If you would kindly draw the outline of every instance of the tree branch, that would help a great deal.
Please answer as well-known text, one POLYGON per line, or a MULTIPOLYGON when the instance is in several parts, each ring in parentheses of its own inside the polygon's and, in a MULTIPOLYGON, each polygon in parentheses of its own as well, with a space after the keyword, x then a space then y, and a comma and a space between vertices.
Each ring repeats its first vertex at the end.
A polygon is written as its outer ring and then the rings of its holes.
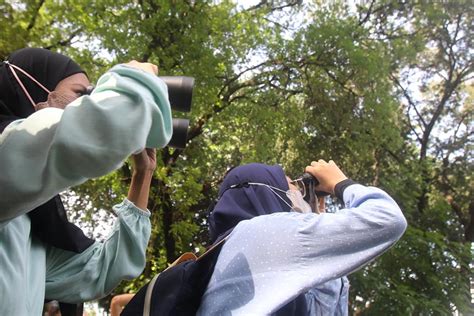
POLYGON ((262 0, 257 4, 247 9, 246 11, 253 11, 257 10, 261 8, 269 8, 270 12, 282 10, 288 7, 292 7, 297 5, 301 5, 303 1, 301 0, 289 0, 288 3, 280 6, 273 6, 273 1, 270 1, 270 4, 268 0, 262 0))
POLYGON ((70 45, 74 38, 82 32, 82 30, 83 29, 79 28, 69 34, 69 36, 65 39, 63 39, 51 45, 44 47, 46 49, 50 49, 54 48, 70 46, 70 45))
POLYGON ((45 2, 45 0, 40 0, 36 7, 32 17, 26 29, 29 31, 33 28, 36 22, 37 17, 39 16, 39 12, 41 8, 45 2))

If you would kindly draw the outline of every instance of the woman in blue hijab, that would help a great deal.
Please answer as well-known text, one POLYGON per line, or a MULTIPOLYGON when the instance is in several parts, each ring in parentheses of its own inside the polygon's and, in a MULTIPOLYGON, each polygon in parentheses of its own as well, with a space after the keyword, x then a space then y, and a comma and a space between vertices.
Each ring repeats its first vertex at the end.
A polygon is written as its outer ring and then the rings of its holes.
POLYGON ((383 190, 358 184, 346 177, 333 161, 318 160, 307 166, 305 170, 319 181, 317 190, 333 194, 344 201, 345 208, 335 213, 316 213, 305 211, 312 208, 302 200, 298 190, 279 165, 249 164, 232 169, 226 176, 220 188, 219 198, 209 218, 211 242, 228 237, 220 253, 213 273, 201 302, 198 315, 348 315, 348 283, 346 275, 358 269, 391 247, 402 235, 406 227, 406 220, 396 203, 383 190))

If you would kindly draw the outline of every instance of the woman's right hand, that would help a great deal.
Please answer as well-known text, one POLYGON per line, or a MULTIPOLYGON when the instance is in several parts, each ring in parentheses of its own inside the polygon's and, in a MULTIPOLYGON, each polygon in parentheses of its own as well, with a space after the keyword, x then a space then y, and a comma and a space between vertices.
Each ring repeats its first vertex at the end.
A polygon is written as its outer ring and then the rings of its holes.
POLYGON ((319 185, 316 188, 317 191, 321 191, 330 193, 334 195, 335 186, 340 182, 348 178, 344 174, 335 163, 331 160, 327 162, 322 159, 317 161, 312 161, 310 165, 305 168, 305 171, 313 175, 319 181, 319 185))
POLYGON ((156 75, 158 74, 158 67, 155 65, 151 63, 145 63, 139 62, 135 60, 133 60, 124 64, 127 65, 127 66, 142 70, 151 74, 156 75))

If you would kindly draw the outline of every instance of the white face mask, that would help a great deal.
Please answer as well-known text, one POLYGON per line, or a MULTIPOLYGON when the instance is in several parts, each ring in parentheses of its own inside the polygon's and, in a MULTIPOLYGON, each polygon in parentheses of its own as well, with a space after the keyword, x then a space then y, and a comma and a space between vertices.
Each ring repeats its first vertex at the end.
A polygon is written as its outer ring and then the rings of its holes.
POLYGON ((286 191, 287 198, 289 198, 292 203, 292 210, 301 213, 312 213, 312 210, 310 205, 304 199, 300 191, 298 190, 290 190, 286 191))

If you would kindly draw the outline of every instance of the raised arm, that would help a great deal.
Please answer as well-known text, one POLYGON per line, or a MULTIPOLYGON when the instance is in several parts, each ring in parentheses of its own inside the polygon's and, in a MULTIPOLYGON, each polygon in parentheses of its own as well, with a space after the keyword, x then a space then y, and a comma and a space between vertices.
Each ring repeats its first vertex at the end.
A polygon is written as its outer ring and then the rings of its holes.
POLYGON ((100 297, 108 293, 122 280, 138 276, 142 271, 145 265, 145 253, 150 233, 150 223, 148 216, 147 205, 151 181, 156 165, 156 150, 148 148, 132 156, 133 166, 133 175, 127 198, 123 203, 114 207, 118 217, 114 230, 104 243, 96 243, 83 253, 77 254, 52 247, 48 247, 47 256, 46 297, 58 299, 69 302, 79 302, 100 297))
POLYGON ((146 147, 155 148, 165 146, 172 135, 172 121, 166 86, 158 77, 142 69, 133 68, 133 65, 117 65, 101 77, 92 95, 79 98, 64 109, 49 108, 38 111, 27 118, 11 123, 0 136, 0 164, 2 168, 0 175, 0 187, 2 191, 0 195, 0 221, 6 221, 24 213, 43 203, 59 192, 71 186, 79 184, 90 178, 102 176, 119 167, 130 154, 141 152, 146 147))

